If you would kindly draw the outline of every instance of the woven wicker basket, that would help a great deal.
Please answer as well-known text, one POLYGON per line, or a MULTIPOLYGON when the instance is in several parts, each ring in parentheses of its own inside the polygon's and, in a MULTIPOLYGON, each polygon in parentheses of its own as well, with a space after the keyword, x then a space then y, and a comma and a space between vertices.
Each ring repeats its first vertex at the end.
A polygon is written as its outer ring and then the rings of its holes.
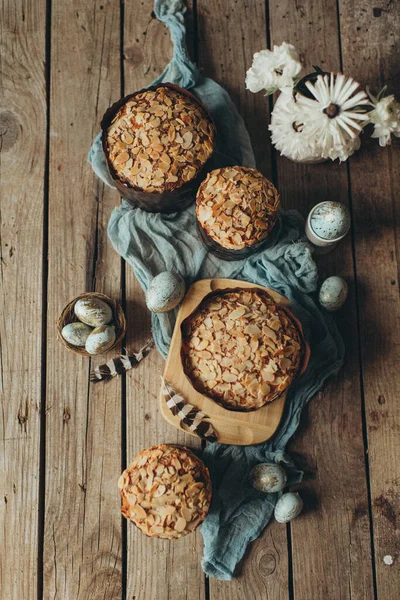
POLYGON ((90 357, 94 356, 85 351, 85 347, 77 347, 70 344, 62 337, 62 330, 64 326, 72 322, 77 322, 78 320, 74 312, 74 308, 75 304, 78 300, 92 298, 103 300, 111 307, 113 314, 113 319, 111 322, 115 327, 116 338, 112 347, 107 350, 108 351, 117 346, 122 340, 126 331, 126 321, 124 313, 119 303, 103 294, 95 292, 91 292, 89 293, 84 293, 76 297, 65 306, 57 322, 58 338, 67 349, 82 356, 90 357))

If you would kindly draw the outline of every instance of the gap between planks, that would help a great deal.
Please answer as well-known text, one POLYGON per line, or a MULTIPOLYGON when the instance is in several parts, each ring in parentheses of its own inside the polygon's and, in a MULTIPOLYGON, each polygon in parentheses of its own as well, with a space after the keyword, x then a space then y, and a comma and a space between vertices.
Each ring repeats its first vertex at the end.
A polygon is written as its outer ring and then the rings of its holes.
POLYGON ((45 512, 46 506, 45 502, 46 444, 46 422, 47 400, 47 312, 48 290, 48 257, 49 203, 50 136, 50 94, 51 72, 51 0, 46 0, 45 50, 46 120, 46 137, 43 204, 43 244, 42 267, 42 337, 41 360, 42 367, 41 380, 40 425, 39 468, 39 496, 38 519, 38 571, 37 596, 38 600, 43 599, 44 575, 44 542, 45 512))

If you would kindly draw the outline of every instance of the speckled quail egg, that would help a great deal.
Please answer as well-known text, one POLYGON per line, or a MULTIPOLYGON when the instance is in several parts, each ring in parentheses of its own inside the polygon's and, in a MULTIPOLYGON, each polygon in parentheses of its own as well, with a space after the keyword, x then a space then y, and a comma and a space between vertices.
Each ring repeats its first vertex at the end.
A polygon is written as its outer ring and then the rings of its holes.
POLYGON ((178 274, 173 272, 166 271, 159 274, 152 280, 146 293, 146 303, 149 310, 155 313, 161 313, 169 311, 176 307, 181 301, 185 294, 185 283, 182 277, 178 274))
POLYGON ((280 491, 285 487, 287 480, 287 476, 285 471, 280 465, 273 463, 261 463, 252 468, 249 475, 250 481, 253 487, 258 490, 267 493, 272 493, 280 491))
POLYGON ((319 293, 319 301, 322 307, 330 311, 334 311, 341 308, 346 300, 348 293, 348 286, 345 280, 337 276, 333 276, 326 279, 321 286, 319 293))
POLYGON ((312 231, 323 240, 330 240, 330 241, 341 238, 347 233, 350 227, 350 212, 346 205, 338 202, 326 201, 317 205, 312 211, 309 218, 312 231))
POLYGON ((86 324, 81 322, 75 322, 67 324, 63 327, 62 332, 62 337, 70 344, 74 346, 81 347, 85 346, 86 341, 88 337, 92 332, 92 328, 86 324))
POLYGON ((93 327, 97 327, 108 324, 112 320, 113 316, 111 307, 104 301, 98 298, 85 298, 77 301, 74 307, 74 311, 79 320, 93 327))
POLYGON ((94 355, 101 354, 107 351, 114 344, 116 336, 114 328, 105 324, 94 329, 88 337, 86 341, 85 348, 88 353, 94 355))
POLYGON ((297 517, 300 513, 303 507, 303 501, 298 493, 289 492, 282 495, 279 499, 275 507, 274 515, 276 520, 280 523, 284 523, 288 522, 297 517))

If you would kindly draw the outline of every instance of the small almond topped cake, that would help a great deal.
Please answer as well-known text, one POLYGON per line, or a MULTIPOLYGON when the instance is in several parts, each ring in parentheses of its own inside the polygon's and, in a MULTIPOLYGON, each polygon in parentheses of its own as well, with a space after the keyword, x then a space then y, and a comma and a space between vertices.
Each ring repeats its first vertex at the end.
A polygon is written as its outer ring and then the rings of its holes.
POLYGON ((148 536, 171 539, 181 537, 193 531, 206 517, 210 506, 212 491, 208 470, 202 461, 186 448, 162 444, 141 451, 120 477, 118 485, 122 499, 121 513, 148 536))
POLYGON ((275 399, 290 386, 302 367, 304 344, 301 329, 289 310, 276 303, 270 294, 260 289, 243 289, 222 291, 205 298, 194 312, 182 324, 183 343, 182 348, 182 360, 185 372, 197 390, 231 410, 255 410, 275 399))
POLYGON ((203 230, 211 239, 224 248, 234 250, 240 250, 251 247, 267 237, 277 219, 279 204, 279 195, 274 185, 259 172, 255 169, 239 166, 222 168, 211 171, 198 189, 196 200, 196 212, 199 223, 203 230))
POLYGON ((119 180, 140 191, 151 193, 162 193, 166 191, 172 191, 195 178, 199 173, 212 153, 214 148, 215 128, 208 114, 200 102, 190 94, 179 88, 168 84, 162 84, 129 96, 113 117, 107 131, 106 148, 109 164, 119 180))

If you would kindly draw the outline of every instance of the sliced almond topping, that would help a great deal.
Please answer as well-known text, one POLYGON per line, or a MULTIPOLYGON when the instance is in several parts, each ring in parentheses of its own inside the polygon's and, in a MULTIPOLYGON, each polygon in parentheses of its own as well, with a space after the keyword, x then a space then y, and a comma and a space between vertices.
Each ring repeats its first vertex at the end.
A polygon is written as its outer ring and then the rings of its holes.
POLYGON ((159 463, 156 468, 155 471, 157 475, 161 475, 163 472, 165 468, 165 466, 161 463, 159 463))
POLYGON ((288 369, 292 364, 291 360, 288 360, 290 359, 284 357, 284 358, 281 359, 280 364, 281 368, 284 370, 288 369))
POLYGON ((146 519, 147 515, 146 511, 140 505, 136 504, 130 507, 132 508, 130 509, 132 513, 137 519, 142 520, 146 519))
POLYGON ((174 514, 176 511, 176 507, 171 505, 165 505, 167 506, 159 507, 157 510, 158 514, 162 516, 165 516, 174 514))
POLYGON ((114 165, 119 165, 124 163, 125 164, 129 158, 129 156, 128 152, 124 151, 125 152, 121 152, 114 160, 114 165))
POLYGON ((269 394, 271 390, 270 386, 266 383, 262 383, 260 386, 260 390, 263 395, 267 395, 269 394))
POLYGON ((182 506, 181 510, 182 516, 185 520, 186 522, 190 522, 190 521, 192 518, 192 512, 186 506, 182 506))
POLYGON ((201 351, 205 349, 209 345, 209 341, 205 339, 206 340, 202 340, 196 347, 198 351, 201 351))
POLYGON ((205 222, 206 221, 212 216, 212 209, 207 206, 201 206, 198 211, 198 216, 201 222, 205 222))
POLYGON ((162 526, 156 525, 154 525, 150 528, 150 532, 154 535, 159 535, 164 533, 164 529, 162 526))
POLYGON ((154 492, 154 497, 156 498, 161 496, 166 492, 166 488, 165 485, 160 484, 154 492))
POLYGON ((132 493, 127 493, 129 494, 126 494, 127 501, 128 501, 130 505, 135 505, 137 501, 137 497, 136 495, 132 493))
POLYGON ((183 517, 179 517, 176 522, 174 526, 175 531, 176 531, 180 533, 181 532, 185 529, 186 525, 187 524, 185 519, 183 517))
POLYGON ((230 319, 234 320, 238 319, 244 315, 246 311, 247 310, 243 307, 240 307, 235 310, 232 311, 229 316, 230 318, 230 319))
POLYGON ((187 495, 192 496, 193 496, 199 492, 203 487, 203 483, 201 482, 197 482, 188 487, 186 491, 187 495))
POLYGON ((169 155, 164 152, 164 153, 161 154, 160 159, 161 161, 167 165, 170 165, 171 161, 169 155))
POLYGON ((210 382, 214 380, 215 380, 216 374, 214 371, 210 371, 206 373, 203 373, 202 376, 202 380, 206 382, 210 382))
POLYGON ((254 323, 250 323, 252 324, 247 325, 244 330, 244 333, 249 334, 251 335, 260 334, 261 332, 260 328, 255 324, 254 323))
POLYGON ((132 144, 133 142, 134 141, 132 136, 127 132, 126 132, 122 135, 122 139, 127 143, 125 144, 132 144))
POLYGON ((146 490, 150 490, 152 488, 154 477, 153 473, 151 473, 147 476, 146 481, 146 490))
POLYGON ((237 376, 228 371, 225 371, 222 376, 222 377, 224 381, 229 383, 236 382, 237 380, 237 376))
POLYGON ((250 346, 252 351, 255 352, 258 348, 259 343, 258 338, 254 337, 252 337, 250 342, 250 346))
POLYGON ((180 470, 182 467, 182 465, 178 458, 174 457, 172 460, 172 463, 174 467, 178 470, 180 470))
POLYGON ((170 142, 173 142, 175 138, 176 134, 176 131, 173 125, 171 125, 168 130, 168 137, 170 142))
POLYGON ((225 367, 231 367, 233 362, 232 359, 228 357, 224 357, 221 361, 221 365, 225 367))

